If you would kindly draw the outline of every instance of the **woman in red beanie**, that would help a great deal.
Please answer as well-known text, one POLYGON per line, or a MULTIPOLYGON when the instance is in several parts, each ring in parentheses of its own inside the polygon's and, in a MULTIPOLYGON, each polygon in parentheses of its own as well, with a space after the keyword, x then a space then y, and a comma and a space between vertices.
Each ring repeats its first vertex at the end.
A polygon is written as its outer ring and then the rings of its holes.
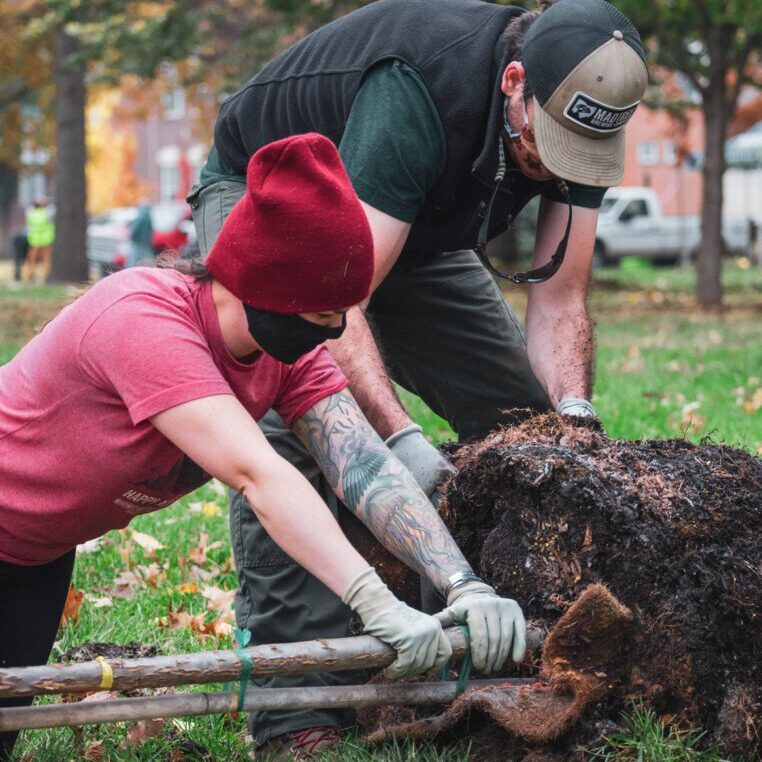
MULTIPOLYGON (((446 593, 450 577, 462 591, 447 617, 471 624, 475 665, 486 671, 500 668, 512 649, 514 660, 524 655, 524 623, 519 607, 478 581, 425 495, 367 423, 346 387, 347 382, 322 343, 342 334, 346 309, 367 297, 373 270, 373 246, 369 226, 332 143, 315 134, 285 139, 263 148, 250 159, 246 193, 231 213, 207 261, 208 273, 186 274, 176 269, 133 268, 100 281, 52 320, 0 373, 0 668, 45 663, 52 646, 70 582, 76 545, 112 529, 126 526, 133 516, 161 509, 214 476, 246 495, 262 523, 279 546, 358 613, 367 631, 395 647, 399 656, 387 672, 395 676, 429 670, 443 663, 451 653, 439 620, 400 603, 346 539, 330 511, 300 473, 272 449, 255 422, 271 407, 311 445, 339 498, 367 524, 385 546, 446 593)), ((12 749, 15 733, 0 734, 0 757, 12 749)), ((30 700, 4 700, 0 706, 22 705, 30 700)))

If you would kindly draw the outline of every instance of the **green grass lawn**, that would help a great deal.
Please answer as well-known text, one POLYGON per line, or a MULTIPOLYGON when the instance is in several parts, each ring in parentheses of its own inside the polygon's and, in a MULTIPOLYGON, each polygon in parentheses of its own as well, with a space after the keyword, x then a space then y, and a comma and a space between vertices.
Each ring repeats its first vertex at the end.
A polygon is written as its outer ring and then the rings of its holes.
MULTIPOLYGON (((691 272, 649 268, 635 271, 619 270, 597 272, 598 285, 592 303, 598 326, 598 357, 595 402, 607 431, 614 437, 636 438, 686 436, 694 441, 704 436, 762 452, 762 271, 729 268, 725 274, 729 310, 718 314, 704 314, 693 309, 691 272)), ((225 626, 232 621, 230 604, 236 580, 231 564, 224 489, 213 482, 163 511, 137 518, 127 530, 110 533, 78 558, 73 585, 85 595, 77 620, 62 627, 53 653, 93 641, 155 644, 164 654, 233 647, 225 626), (151 549, 145 534, 163 546, 151 549)), ((169 721, 171 732, 139 743, 131 742, 126 724, 86 728, 76 748, 71 729, 26 732, 19 748, 27 760, 56 761, 82 758, 88 749, 103 749, 103 760, 166 760, 172 745, 188 737, 219 760, 246 760, 250 747, 243 718, 212 716, 169 721)), ((660 756, 658 750, 676 742, 673 734, 660 741, 657 730, 637 713, 625 740, 618 736, 601 753, 601 759, 694 759, 709 762, 721 759, 715 752, 695 758, 688 749, 683 756, 660 756)), ((346 762, 417 760, 421 762, 464 762, 470 757, 466 748, 442 752, 431 746, 367 750, 351 738, 337 759, 346 762)), ((56 304, 66 301, 67 290, 26 289, 23 295, 0 285, 0 313, 36 298, 56 304)), ((434 442, 453 437, 448 425, 406 393, 403 399, 434 442)), ((0 364, 12 358, 22 344, 15 331, 0 334, 0 364)))

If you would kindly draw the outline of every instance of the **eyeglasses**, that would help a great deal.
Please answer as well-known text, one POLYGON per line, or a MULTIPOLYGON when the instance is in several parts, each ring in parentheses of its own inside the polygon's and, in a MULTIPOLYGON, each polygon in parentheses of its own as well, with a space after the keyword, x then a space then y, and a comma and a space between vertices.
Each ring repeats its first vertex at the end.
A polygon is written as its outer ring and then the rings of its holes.
MULTIPOLYGON (((495 200, 506 175, 506 166, 505 151, 502 139, 499 139, 498 149, 499 153, 498 168, 495 177, 496 184, 491 196, 487 210, 479 229, 475 251, 481 262, 490 273, 498 277, 518 284, 525 283, 540 283, 546 281, 558 271, 564 259, 572 221, 572 206, 567 183, 561 178, 556 179, 557 186, 564 196, 568 209, 568 216, 564 234, 553 255, 545 265, 526 272, 520 272, 513 275, 501 271, 494 267, 489 260, 486 248, 489 232, 489 225, 495 200)), ((524 107, 525 122, 521 132, 513 132, 507 118, 507 99, 504 111, 504 126, 509 137, 513 140, 520 139, 525 130, 527 134, 526 139, 534 142, 534 133, 528 122, 528 116, 524 107)))

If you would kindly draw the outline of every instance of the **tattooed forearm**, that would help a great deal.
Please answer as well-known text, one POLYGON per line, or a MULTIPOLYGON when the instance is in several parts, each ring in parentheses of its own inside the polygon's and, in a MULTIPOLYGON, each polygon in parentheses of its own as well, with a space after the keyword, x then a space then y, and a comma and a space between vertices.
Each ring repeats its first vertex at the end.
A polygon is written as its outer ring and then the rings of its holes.
POLYGON ((310 448, 340 499, 364 522, 384 546, 409 566, 428 578, 442 591, 450 574, 468 569, 468 564, 438 514, 412 477, 373 430, 348 392, 340 392, 317 404, 294 425, 295 431, 310 448))

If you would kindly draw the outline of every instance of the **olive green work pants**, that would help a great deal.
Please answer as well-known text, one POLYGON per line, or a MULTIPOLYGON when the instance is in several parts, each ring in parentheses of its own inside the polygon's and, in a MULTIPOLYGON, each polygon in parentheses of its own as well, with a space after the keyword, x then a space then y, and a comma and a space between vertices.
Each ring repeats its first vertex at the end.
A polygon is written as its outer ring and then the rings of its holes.
MULTIPOLYGON (((403 263, 394 268, 374 294, 366 310, 392 379, 421 397, 427 405, 449 422, 462 441, 483 436, 506 417, 500 412, 512 408, 549 409, 549 400, 529 368, 524 331, 494 282, 471 250, 443 254, 424 264, 406 269, 403 263)), ((237 625, 252 631, 252 645, 348 636, 349 609, 326 587, 287 556, 268 536, 243 496, 231 492, 230 527, 239 585, 235 601, 237 625)), ((345 512, 309 453, 272 410, 259 423, 273 447, 307 477, 340 522, 345 512)), ((246 186, 225 180, 190 194, 202 257, 207 254, 226 217, 246 186)), ((282 733, 323 725, 345 726, 353 723, 353 714, 346 710, 306 710, 251 713, 248 724, 259 745, 282 733)), ((255 682, 266 687, 351 684, 359 681, 356 673, 323 673, 294 677, 274 677, 255 682)))

